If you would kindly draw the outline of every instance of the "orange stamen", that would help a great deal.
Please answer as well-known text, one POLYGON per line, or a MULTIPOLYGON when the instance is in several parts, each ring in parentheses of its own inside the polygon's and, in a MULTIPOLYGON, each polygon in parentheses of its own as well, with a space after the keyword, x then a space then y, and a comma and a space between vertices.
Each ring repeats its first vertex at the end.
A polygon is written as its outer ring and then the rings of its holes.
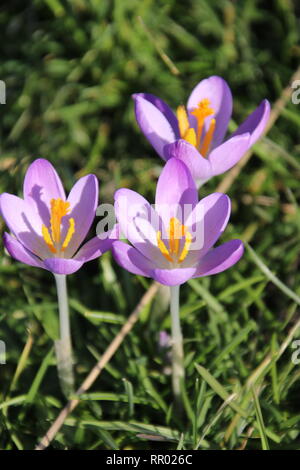
POLYGON ((213 114, 214 114, 214 109, 210 107, 210 100, 206 98, 199 102, 198 107, 191 111, 191 114, 194 115, 197 121, 197 147, 199 148, 201 140, 204 123, 205 119, 209 116, 213 114))
POLYGON ((75 223, 74 218, 70 218, 69 221, 69 228, 66 236, 62 246, 61 251, 65 251, 65 250, 68 246, 72 237, 75 232, 75 223))
POLYGON ((173 263, 176 262, 176 257, 178 263, 181 263, 186 257, 188 253, 190 245, 192 241, 192 236, 180 222, 175 216, 170 219, 168 232, 169 238, 169 250, 161 239, 161 233, 159 230, 157 233, 157 239, 158 247, 164 257, 169 261, 173 263), (185 243, 182 250, 179 256, 180 240, 185 236, 185 243))
POLYGON ((173 260, 170 255, 169 251, 166 246, 164 242, 161 239, 161 231, 158 231, 156 235, 157 235, 157 239, 158 247, 162 254, 168 261, 173 262, 173 260))
POLYGON ((214 133, 216 124, 216 120, 215 119, 211 119, 210 123, 209 128, 204 138, 203 143, 200 149, 200 151, 201 155, 205 157, 207 154, 209 150, 214 133))
POLYGON ((56 248, 55 248, 49 232, 46 226, 44 225, 42 225, 42 233, 44 240, 48 247, 51 252, 55 254, 57 252, 56 248))
POLYGON ((51 235, 48 228, 44 225, 42 225, 42 235, 44 240, 50 251, 55 255, 58 251, 63 252, 68 246, 72 237, 75 232, 75 222, 73 218, 69 218, 69 228, 63 243, 61 247, 59 246, 61 239, 61 224, 62 218, 68 214, 70 210, 70 203, 59 198, 57 199, 52 199, 50 202, 50 219, 51 235))
POLYGON ((189 123, 187 113, 185 107, 182 105, 180 105, 177 109, 176 115, 177 115, 179 130, 181 139, 182 138, 186 138, 183 136, 185 136, 189 129, 189 123))

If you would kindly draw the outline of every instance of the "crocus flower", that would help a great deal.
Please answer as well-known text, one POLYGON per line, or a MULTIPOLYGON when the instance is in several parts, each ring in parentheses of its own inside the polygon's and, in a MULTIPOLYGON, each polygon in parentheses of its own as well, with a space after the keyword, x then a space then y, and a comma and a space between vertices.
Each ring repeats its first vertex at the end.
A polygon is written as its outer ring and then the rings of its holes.
POLYGON ((212 177, 223 173, 236 164, 250 147, 258 140, 264 130, 270 114, 270 103, 265 99, 248 117, 228 139, 224 139, 232 112, 232 95, 229 87, 225 80, 217 76, 212 76, 201 81, 193 90, 188 100, 186 108, 182 105, 177 108, 176 116, 164 101, 152 94, 140 93, 133 95, 135 102, 135 110, 137 122, 143 133, 161 157, 165 160, 174 157, 178 158, 185 162, 197 183, 202 184, 212 177))
POLYGON ((115 212, 121 230, 131 244, 120 241, 114 241, 112 249, 115 260, 124 268, 134 274, 150 277, 163 284, 171 286, 180 285, 189 279, 218 273, 225 270, 237 262, 243 254, 243 243, 239 240, 232 240, 221 245, 216 248, 212 248, 226 227, 230 213, 230 199, 222 193, 214 193, 206 197, 199 202, 195 183, 187 166, 177 158, 171 158, 164 167, 158 181, 155 200, 155 209, 150 205, 148 201, 136 192, 124 188, 117 191, 115 195, 115 212))
POLYGON ((6 249, 12 257, 26 264, 46 269, 56 274, 70 274, 75 272, 86 262, 98 257, 111 247, 112 239, 101 240, 97 236, 81 246, 93 222, 98 202, 98 183, 96 177, 91 174, 83 177, 77 181, 67 199, 60 178, 50 162, 44 159, 37 159, 29 167, 25 175, 23 191, 25 199, 6 193, 0 194, 0 211, 12 235, 5 233, 3 238, 6 249))

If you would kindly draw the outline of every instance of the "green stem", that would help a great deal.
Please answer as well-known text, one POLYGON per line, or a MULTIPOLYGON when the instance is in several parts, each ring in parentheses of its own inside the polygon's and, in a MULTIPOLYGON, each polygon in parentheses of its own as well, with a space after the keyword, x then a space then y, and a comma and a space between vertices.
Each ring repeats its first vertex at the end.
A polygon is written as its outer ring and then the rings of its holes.
POLYGON ((182 407, 181 390, 182 382, 184 379, 184 364, 183 341, 180 324, 179 311, 179 298, 180 286, 171 286, 170 288, 171 300, 170 298, 171 321, 172 343, 172 381, 173 391, 175 402, 180 408, 182 407))
POLYGON ((60 339, 55 342, 55 346, 59 379, 63 393, 64 393, 67 398, 74 390, 74 380, 73 369, 72 350, 69 314, 68 299, 66 277, 66 275, 62 275, 54 274, 56 284, 58 301, 59 313, 60 335, 60 339))

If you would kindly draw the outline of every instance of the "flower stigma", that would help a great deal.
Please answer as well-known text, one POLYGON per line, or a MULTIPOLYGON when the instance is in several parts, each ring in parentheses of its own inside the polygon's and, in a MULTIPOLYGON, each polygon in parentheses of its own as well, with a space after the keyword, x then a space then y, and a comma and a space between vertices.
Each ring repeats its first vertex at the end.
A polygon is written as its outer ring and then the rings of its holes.
POLYGON ((50 206, 50 220, 51 234, 47 227, 43 223, 42 228, 42 234, 43 238, 51 253, 55 254, 64 252, 68 246, 75 232, 75 223, 74 218, 69 218, 69 227, 66 235, 64 239, 63 243, 61 243, 61 222, 63 217, 67 215, 70 211, 70 203, 59 198, 57 199, 51 199, 50 206))
POLYGON ((179 220, 175 217, 172 217, 169 222, 168 235, 168 241, 169 249, 161 238, 161 230, 156 233, 158 247, 163 256, 171 263, 181 263, 186 257, 189 251, 190 246, 192 241, 192 236, 187 230, 185 226, 181 224, 179 220), (180 252, 180 241, 185 238, 184 244, 182 249, 180 252))
POLYGON ((214 115, 215 111, 214 109, 210 107, 210 100, 206 98, 199 102, 197 107, 192 110, 191 113, 197 120, 197 131, 190 127, 187 112, 184 106, 180 105, 177 109, 177 115, 180 137, 197 148, 203 157, 207 157, 206 156, 210 148, 214 133, 216 124, 216 121, 213 117, 211 120, 207 131, 204 137, 202 138, 204 124, 207 117, 214 115))

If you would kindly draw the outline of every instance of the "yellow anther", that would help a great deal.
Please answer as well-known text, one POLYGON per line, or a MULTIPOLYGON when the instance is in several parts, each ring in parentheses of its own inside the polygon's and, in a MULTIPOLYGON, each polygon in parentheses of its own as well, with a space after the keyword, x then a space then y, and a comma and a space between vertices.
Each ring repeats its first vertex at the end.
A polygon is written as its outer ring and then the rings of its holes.
POLYGON ((65 251, 65 250, 68 246, 72 237, 75 232, 75 223, 74 218, 70 218, 69 221, 69 228, 66 236, 62 246, 61 251, 65 251))
POLYGON ((162 254, 168 261, 173 262, 173 260, 170 255, 169 251, 166 246, 164 242, 161 239, 161 231, 158 231, 156 235, 157 237, 157 239, 158 247, 162 254))
POLYGON ((178 262, 181 263, 186 257, 189 251, 190 246, 192 241, 192 237, 190 233, 188 232, 186 232, 185 235, 185 243, 182 251, 179 258, 178 257, 178 262))
POLYGON ((185 136, 187 132, 189 129, 189 123, 187 113, 185 107, 186 106, 180 105, 177 109, 177 113, 176 111, 178 122, 179 130, 181 138, 185 138, 185 136))
POLYGON ((55 248, 49 232, 46 226, 44 225, 42 225, 42 233, 44 240, 47 245, 49 249, 52 253, 57 253, 57 252, 56 248, 55 248))
POLYGON ((204 138, 203 143, 200 149, 200 151, 201 155, 205 157, 207 154, 209 150, 214 133, 216 124, 216 121, 213 117, 210 122, 209 128, 204 138))
POLYGON ((195 131, 193 128, 189 128, 184 137, 184 141, 185 140, 192 145, 196 147, 197 141, 197 139, 195 131))
POLYGON ((59 199, 52 199, 50 203, 51 205, 51 216, 50 220, 52 237, 54 243, 59 243, 60 241, 60 235, 61 221, 62 217, 63 217, 69 213, 70 207, 70 203, 62 200, 63 199, 57 198, 59 199))
POLYGON ((213 114, 214 114, 214 109, 210 107, 210 100, 206 98, 199 102, 198 107, 192 110, 191 113, 196 118, 197 122, 197 147, 199 147, 201 140, 204 123, 205 119, 209 116, 213 114))

